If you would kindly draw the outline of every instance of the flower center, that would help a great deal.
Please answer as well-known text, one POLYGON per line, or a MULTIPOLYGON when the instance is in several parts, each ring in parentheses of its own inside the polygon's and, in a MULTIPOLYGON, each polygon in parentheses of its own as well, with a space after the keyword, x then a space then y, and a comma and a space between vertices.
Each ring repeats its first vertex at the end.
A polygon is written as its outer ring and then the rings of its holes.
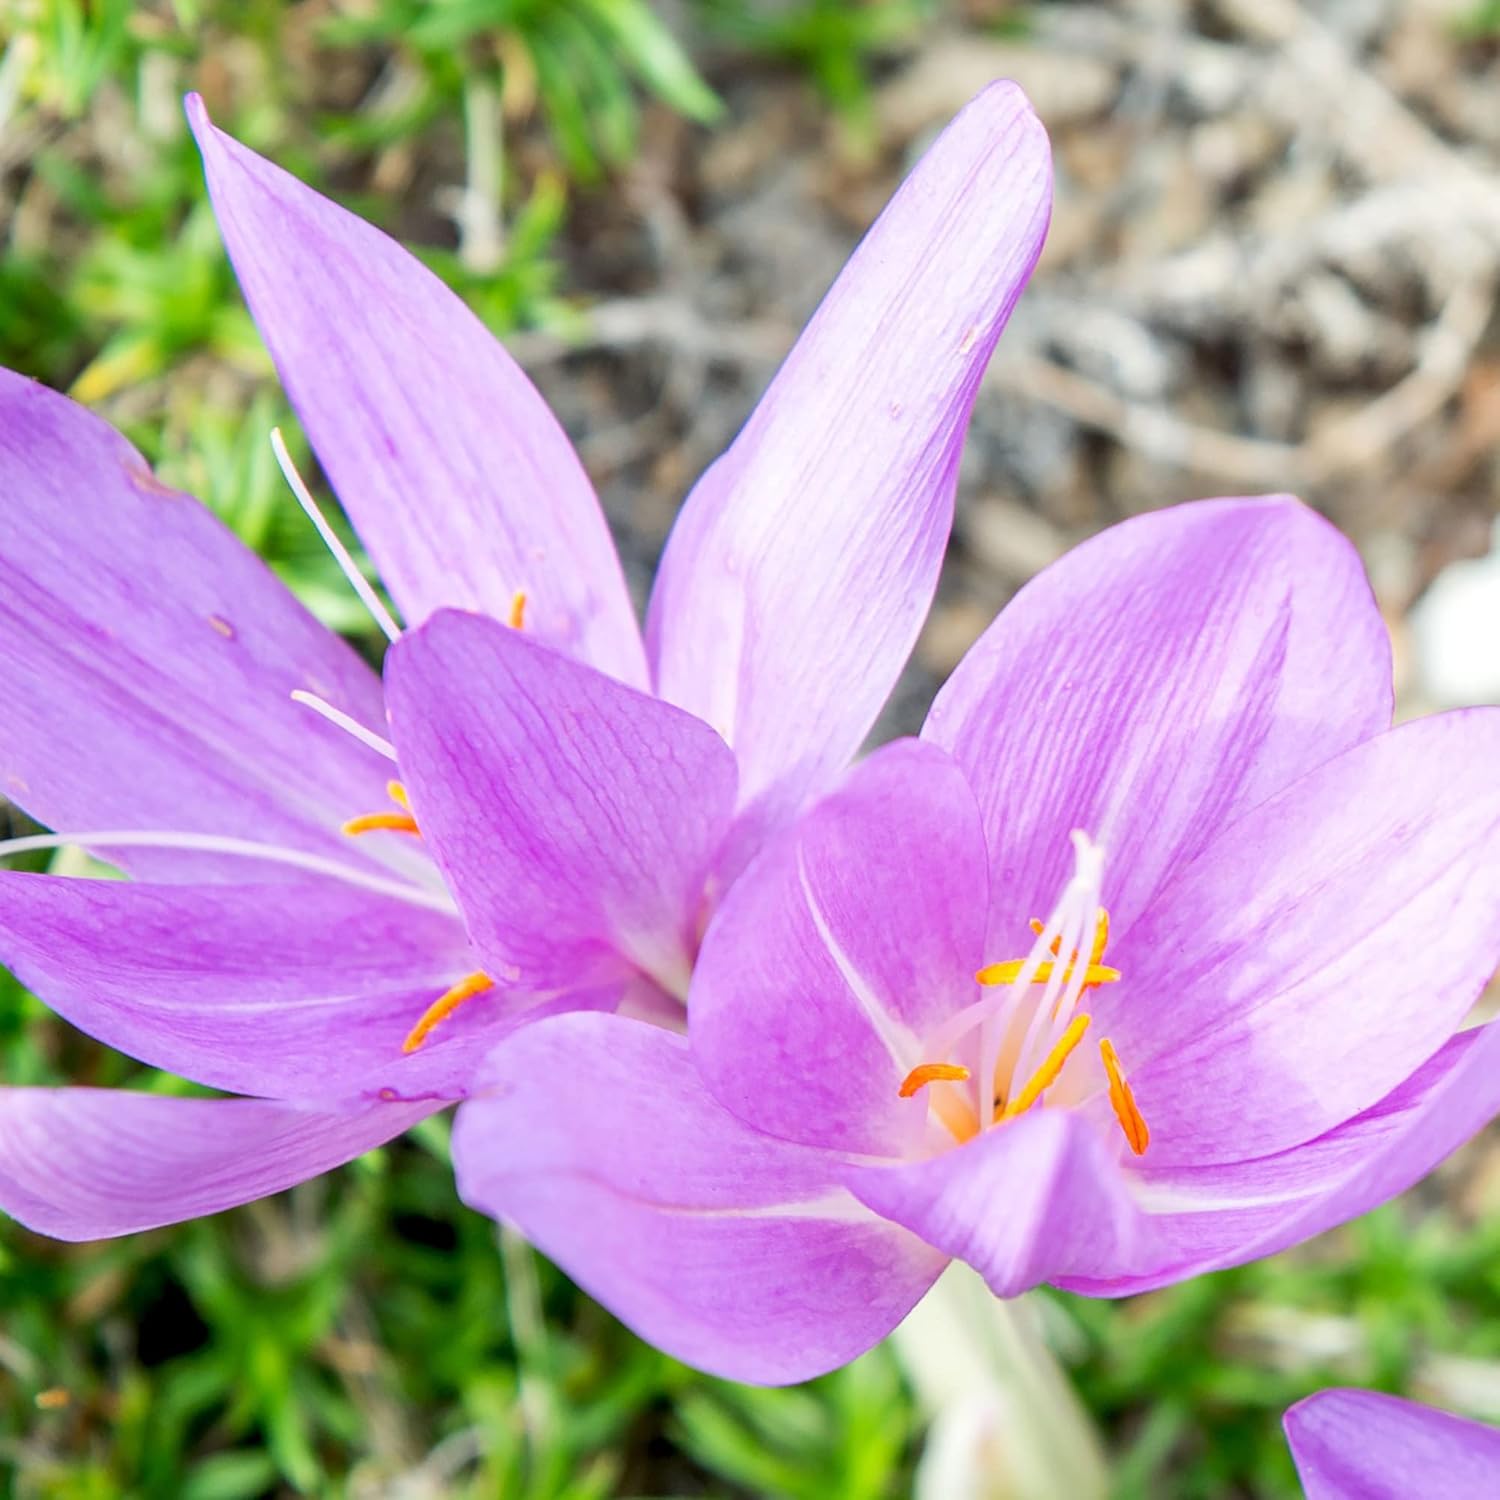
MULTIPOLYGON (((939 1059, 962 1051, 971 1061, 930 1061, 913 1068, 900 1085, 900 1096, 907 1099, 926 1089, 930 1110, 960 1143, 1048 1102, 1044 1096, 1059 1083, 1092 1024, 1092 1015, 1078 1008, 1086 995, 1122 978, 1119 970, 1102 963, 1110 932, 1108 912, 1098 903, 1104 854, 1084 833, 1074 832, 1075 871, 1049 920, 1030 919, 1035 941, 1027 957, 987 964, 974 975, 980 986, 999 991, 958 1012, 929 1039, 923 1051, 939 1059)), ((1075 1105, 1104 1092, 1132 1152, 1143 1155, 1150 1135, 1109 1037, 1099 1039, 1100 1068, 1094 1082, 1076 1065, 1066 1095, 1075 1105)))

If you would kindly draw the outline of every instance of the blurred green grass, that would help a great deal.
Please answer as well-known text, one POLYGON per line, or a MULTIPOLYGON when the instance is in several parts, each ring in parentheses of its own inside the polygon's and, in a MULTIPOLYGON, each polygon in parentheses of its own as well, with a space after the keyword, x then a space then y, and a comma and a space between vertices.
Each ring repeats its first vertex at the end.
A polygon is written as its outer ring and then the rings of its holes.
MULTIPOLYGON (((0 1493, 63 1500, 230 1500, 267 1495, 516 1497, 521 1500, 700 1494, 877 1500, 909 1494, 924 1423, 889 1349, 795 1391, 750 1391, 694 1374, 635 1340, 542 1260, 455 1201, 444 1124, 433 1121, 409 1138, 288 1195, 204 1222, 93 1247, 59 1247, 0 1223, 0 1493)), ((572 201, 632 158, 646 98, 712 128, 718 98, 646 0, 373 0, 360 4, 211 0, 10 0, 0 72, 6 255, 0 261, 0 360, 88 400, 131 434, 168 480, 204 496, 334 627, 357 633, 368 625, 282 488, 264 434, 290 418, 222 255, 178 107, 182 90, 198 86, 225 127, 413 243, 498 332, 574 322, 560 246, 572 201), (405 187, 434 158, 465 174, 471 201, 448 222, 417 215, 405 187)), ((1278 1418, 1288 1403, 1332 1380, 1462 1391, 1500 1415, 1500 1215, 1469 1213, 1428 1189, 1296 1254, 1120 1305, 1053 1298, 1065 1357, 1116 1458, 1121 1500, 1295 1494, 1278 1418)), ((858 131, 868 119, 867 69, 885 48, 911 40, 930 3, 706 0, 687 8, 713 46, 766 67, 792 68, 858 131)), ((0 1049, 6 1083, 174 1086, 72 1034, 9 980, 0 978, 0 1049)))

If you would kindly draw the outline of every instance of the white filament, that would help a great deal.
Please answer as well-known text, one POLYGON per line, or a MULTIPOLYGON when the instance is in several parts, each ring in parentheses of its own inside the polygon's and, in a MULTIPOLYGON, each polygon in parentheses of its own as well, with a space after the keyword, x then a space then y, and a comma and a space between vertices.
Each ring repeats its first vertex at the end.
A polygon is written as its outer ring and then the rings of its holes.
POLYGON ((270 437, 272 448, 284 478, 357 595, 379 627, 392 643, 400 637, 401 630, 323 515, 292 462, 279 429, 273 427, 270 437))
POLYGON ((153 848, 219 854, 291 866, 447 914, 456 914, 456 907, 447 894, 371 874, 329 858, 283 846, 205 833, 135 830, 112 830, 30 835, 0 841, 0 858, 68 846, 91 848, 153 848))
POLYGON ((390 742, 318 696, 306 690, 298 689, 289 694, 293 700, 310 708, 326 720, 348 733, 371 749, 393 762, 399 761, 396 750, 390 742))
POLYGON ((1039 942, 1050 945, 1054 934, 1061 937, 1058 954, 1043 994, 1034 1011, 1017 1059, 1015 1075, 1025 1080, 1040 1063, 1049 1039, 1068 1026, 1085 985, 1101 899, 1104 850, 1078 829, 1071 834, 1075 855, 1075 869, 1039 942))

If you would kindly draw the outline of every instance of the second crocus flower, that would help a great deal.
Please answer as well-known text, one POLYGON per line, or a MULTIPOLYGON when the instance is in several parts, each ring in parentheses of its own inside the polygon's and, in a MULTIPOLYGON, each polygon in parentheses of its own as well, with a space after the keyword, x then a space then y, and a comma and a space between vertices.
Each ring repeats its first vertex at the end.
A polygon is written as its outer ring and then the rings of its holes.
POLYGON ((559 424, 519 368, 455 296, 395 243, 213 127, 199 99, 188 100, 217 218, 249 304, 310 440, 407 625, 388 653, 384 682, 314 619, 208 511, 159 483, 128 443, 91 413, 19 376, 0 371, 0 698, 0 790, 54 833, 0 847, 78 843, 128 871, 124 883, 0 872, 0 958, 59 1015, 132 1057, 244 1098, 190 1099, 79 1089, 0 1088, 0 1207, 36 1230, 71 1239, 123 1233, 238 1204, 334 1166, 466 1095, 486 1050, 511 1027, 552 1010, 626 1006, 677 1027, 702 925, 762 836, 837 775, 865 735, 921 627, 947 542, 960 448, 981 374, 1040 250, 1051 198, 1047 139, 1019 90, 1002 83, 983 92, 933 144, 854 254, 737 439, 689 496, 662 563, 643 638, 593 489, 559 424))

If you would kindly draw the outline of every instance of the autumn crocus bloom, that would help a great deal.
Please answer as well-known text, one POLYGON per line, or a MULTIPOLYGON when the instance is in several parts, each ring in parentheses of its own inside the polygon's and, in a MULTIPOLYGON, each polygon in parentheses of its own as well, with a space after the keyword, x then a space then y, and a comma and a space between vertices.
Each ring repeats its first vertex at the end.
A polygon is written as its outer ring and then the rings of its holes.
POLYGON ((950 526, 959 449, 981 373, 1040 248, 1051 196, 1046 139, 1017 89, 997 84, 962 113, 923 158, 855 254, 733 445, 691 493, 662 564, 643 641, 590 483, 558 424, 520 370, 455 297, 394 243, 214 129, 197 99, 188 101, 218 219, 250 305, 319 458, 407 622, 380 681, 202 507, 159 484, 126 441, 78 406, 13 374, 0 377, 0 699, 0 789, 43 824, 128 870, 130 883, 0 874, 0 957, 60 1015, 123 1052, 244 1099, 183 1099, 77 1089, 0 1091, 0 1206, 37 1230, 72 1239, 119 1233, 214 1210, 270 1192, 343 1161, 468 1092, 476 1061, 515 1022, 558 1009, 627 1006, 677 1024, 702 923, 760 835, 848 761, 904 662, 930 600, 950 526))
POLYGON ((1500 1028, 1456 1033, 1500 954, 1500 710, 1472 710, 1391 728, 1389 643, 1352 547, 1295 500, 1208 501, 1139 517, 1089 540, 1030 583, 972 649, 939 695, 921 738, 882 748, 762 852, 717 911, 694 972, 688 1040, 603 1015, 545 1020, 497 1047, 455 1136, 460 1190, 471 1203, 503 1214, 650 1340, 721 1375, 763 1382, 803 1378, 859 1354, 895 1324, 952 1256, 970 1262, 1002 1296, 1045 1282, 1092 1295, 1124 1294, 1271 1252, 1400 1191, 1500 1108, 1500 1028), (519 1144, 519 1119, 548 1121, 519 1144))
POLYGON ((1403 1399, 1366 1390, 1334 1388, 1320 1392, 1294 1405, 1285 1413, 1284 1426, 1307 1500, 1491 1500, 1500 1493, 1500 1432, 1489 1426, 1403 1399))

